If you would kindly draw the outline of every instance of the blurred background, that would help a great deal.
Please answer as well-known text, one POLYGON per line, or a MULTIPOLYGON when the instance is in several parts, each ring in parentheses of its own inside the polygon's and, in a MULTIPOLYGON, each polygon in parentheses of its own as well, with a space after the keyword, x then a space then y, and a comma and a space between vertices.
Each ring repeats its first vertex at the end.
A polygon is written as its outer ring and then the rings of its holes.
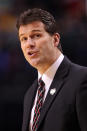
POLYGON ((71 61, 84 66, 87 66, 87 14, 87 0, 59 0, 61 1, 55 0, 0 0, 0 131, 21 131, 22 120, 23 110, 23 103, 24 95, 27 90, 30 86, 35 78, 36 78, 37 74, 36 70, 31 67, 24 58, 20 47, 20 43, 18 39, 17 31, 16 26, 16 20, 18 15, 25 10, 29 8, 38 7, 39 7, 46 10, 51 12, 54 16, 57 21, 58 27, 59 32, 61 36, 61 41, 64 54, 68 57, 71 61))

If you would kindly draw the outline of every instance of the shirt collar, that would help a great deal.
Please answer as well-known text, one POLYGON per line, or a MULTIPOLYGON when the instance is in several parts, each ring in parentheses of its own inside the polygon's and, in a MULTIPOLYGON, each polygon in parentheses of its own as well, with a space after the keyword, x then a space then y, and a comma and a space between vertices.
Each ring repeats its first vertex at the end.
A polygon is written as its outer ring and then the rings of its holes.
POLYGON ((61 54, 58 58, 47 70, 42 76, 39 71, 38 74, 38 80, 41 76, 43 78, 41 79, 45 82, 50 80, 54 80, 53 79, 57 70, 64 58, 64 56, 61 52, 61 54))

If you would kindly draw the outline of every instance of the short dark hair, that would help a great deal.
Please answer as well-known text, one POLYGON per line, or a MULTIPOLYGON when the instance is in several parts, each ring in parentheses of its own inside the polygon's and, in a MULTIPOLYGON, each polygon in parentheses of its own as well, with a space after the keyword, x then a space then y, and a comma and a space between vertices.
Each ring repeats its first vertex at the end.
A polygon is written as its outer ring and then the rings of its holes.
MULTIPOLYGON (((17 20, 16 26, 19 31, 20 26, 22 25, 26 25, 34 21, 41 21, 44 25, 46 31, 51 35, 54 35, 52 34, 59 32, 57 30, 57 26, 56 22, 54 18, 50 13, 45 10, 43 10, 39 8, 32 8, 34 9, 29 9, 26 11, 25 11, 21 14, 20 15, 17 20)), ((62 51, 61 44, 59 44, 58 48, 62 51)))

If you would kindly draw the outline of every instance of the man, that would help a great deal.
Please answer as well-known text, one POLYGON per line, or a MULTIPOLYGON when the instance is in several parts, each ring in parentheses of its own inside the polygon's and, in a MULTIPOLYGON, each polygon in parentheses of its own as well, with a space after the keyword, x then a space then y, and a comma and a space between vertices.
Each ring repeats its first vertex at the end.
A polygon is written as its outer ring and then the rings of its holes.
POLYGON ((38 78, 29 89, 26 94, 25 96, 24 103, 24 107, 23 120, 22 131, 75 131, 73 130, 80 131, 87 131, 87 101, 86 103, 87 97, 87 69, 86 67, 82 67, 71 62, 63 55, 61 51, 60 40, 60 36, 57 31, 56 23, 52 15, 48 12, 44 10, 36 8, 32 9, 30 9, 21 14, 18 19, 17 24, 18 32, 21 45, 21 48, 26 59, 31 65, 37 69, 38 73, 38 78), (42 84, 38 85, 39 77, 42 84), (39 90, 40 86, 42 88, 39 90))

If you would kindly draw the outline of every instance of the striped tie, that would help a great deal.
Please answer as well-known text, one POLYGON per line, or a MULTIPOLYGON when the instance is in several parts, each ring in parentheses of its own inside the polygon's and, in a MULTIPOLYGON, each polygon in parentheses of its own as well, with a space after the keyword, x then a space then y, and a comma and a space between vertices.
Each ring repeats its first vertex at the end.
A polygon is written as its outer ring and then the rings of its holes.
POLYGON ((43 104, 43 100, 45 91, 45 84, 44 83, 41 79, 40 77, 38 85, 38 93, 36 106, 34 112, 33 123, 32 127, 32 131, 37 131, 38 124, 41 110, 43 104))

